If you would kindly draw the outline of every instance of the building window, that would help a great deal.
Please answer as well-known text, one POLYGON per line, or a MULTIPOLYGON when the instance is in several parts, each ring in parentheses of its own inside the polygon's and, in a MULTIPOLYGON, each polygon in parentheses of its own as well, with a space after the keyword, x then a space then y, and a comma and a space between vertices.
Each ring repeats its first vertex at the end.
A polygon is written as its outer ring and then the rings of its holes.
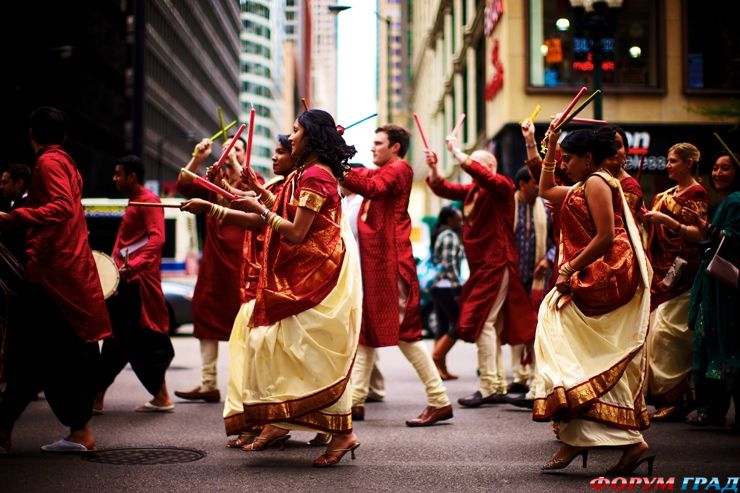
POLYGON ((703 92, 740 93, 740 32, 736 25, 740 9, 740 3, 717 0, 684 0, 684 32, 686 36, 684 43, 685 54, 684 59, 684 85, 686 92, 703 92))
POLYGON ((255 1, 247 1, 244 5, 244 12, 251 13, 260 16, 266 19, 270 19, 270 11, 269 7, 267 7, 255 1))
POLYGON ((244 28, 247 33, 251 33, 267 39, 271 39, 271 33, 269 27, 253 21, 249 19, 245 19, 243 25, 244 23, 244 28))
POLYGON ((272 98, 272 93, 271 89, 266 87, 259 84, 254 83, 250 81, 244 81, 242 85, 242 89, 244 93, 251 95, 256 95, 264 97, 270 99, 272 98))
POLYGON ((570 88, 593 85, 595 63, 599 59, 604 86, 629 90, 659 90, 664 86, 660 76, 660 54, 663 42, 659 14, 662 10, 663 2, 603 1, 593 3, 573 0, 553 2, 542 0, 529 0, 529 84, 531 88, 570 88), (588 4, 589 9, 574 6, 588 4), (618 8, 609 6, 622 3, 618 8))
POLYGON ((242 61, 242 72, 254 75, 262 76, 267 78, 271 78, 271 72, 270 68, 262 64, 249 61, 242 61))

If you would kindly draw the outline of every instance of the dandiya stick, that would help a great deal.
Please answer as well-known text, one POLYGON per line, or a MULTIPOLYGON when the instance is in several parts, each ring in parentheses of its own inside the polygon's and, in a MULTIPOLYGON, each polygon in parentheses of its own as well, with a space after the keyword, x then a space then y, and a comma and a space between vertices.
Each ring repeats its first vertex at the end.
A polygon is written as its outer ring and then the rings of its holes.
POLYGON ((566 108, 562 113, 560 118, 555 125, 559 125, 567 117, 569 113, 587 90, 587 89, 584 85, 576 95, 571 101, 566 108))
POLYGON ((594 92, 581 102, 582 103, 565 118, 561 118, 559 122, 556 126, 556 130, 560 130, 562 127, 568 123, 588 105, 602 90, 596 90, 594 92))
POLYGON ((242 133, 245 127, 245 124, 241 124, 234 136, 226 147, 219 159, 213 166, 212 170, 217 171, 221 167, 223 163, 226 159, 229 153, 234 146, 241 133, 242 133))
POLYGON ((455 126, 452 131, 452 135, 457 135, 466 117, 466 113, 462 113, 459 118, 455 126))
POLYGON ((253 106, 250 110, 250 114, 249 123, 247 143, 246 152, 246 156, 245 167, 248 168, 250 167, 251 159, 252 147, 254 128, 255 113, 255 109, 253 106))
POLYGON ((636 179, 639 185, 643 169, 645 159, 645 155, 644 153, 641 157, 638 168, 638 171, 636 179))
POLYGON ((172 208, 180 208, 182 205, 182 203, 163 203, 141 202, 129 201, 128 206, 138 206, 149 207, 172 208))
MULTIPOLYGON (((234 120, 231 122, 222 129, 217 132, 212 136, 208 139, 212 142, 221 136, 222 134, 225 135, 227 131, 236 125, 237 121, 238 120, 234 120)), ((195 149, 192 153, 192 157, 196 155, 196 152, 195 149)))
POLYGON ((301 101, 303 105, 304 109, 304 111, 308 111, 309 109, 308 104, 305 98, 301 98, 301 101))
MULTIPOLYGON (((527 118, 530 122, 534 123, 534 120, 538 115, 541 110, 541 105, 537 104, 534 110, 531 115, 527 118)), ((519 121, 520 125, 526 120, 519 121)))
POLYGON ((714 135, 719 141, 725 150, 730 156, 736 164, 740 167, 740 161, 738 161, 738 159, 735 154, 723 140, 715 131, 714 135))
MULTIPOLYGON (((571 118, 570 120, 569 118, 569 123, 575 123, 596 124, 605 124, 609 123, 605 120, 601 119, 578 118, 577 118, 571 118)), ((556 117, 552 114, 549 118, 553 119, 556 117)))
POLYGON ((226 143, 228 139, 225 128, 224 123, 222 107, 218 106, 217 109, 219 124, 222 134, 223 142, 226 143))
POLYGON ((206 189, 224 197, 232 201, 238 198, 233 194, 216 185, 204 178, 184 168, 181 171, 186 175, 192 178, 193 182, 206 189))
POLYGON ((346 130, 355 126, 367 120, 376 116, 377 116, 377 113, 373 113, 373 114, 363 118, 353 123, 346 127, 342 127, 345 129, 343 130, 346 130))
POLYGON ((425 135, 423 130, 417 113, 415 112, 414 111, 413 116, 414 118, 421 137, 424 145, 425 149, 429 150, 430 149, 425 135))

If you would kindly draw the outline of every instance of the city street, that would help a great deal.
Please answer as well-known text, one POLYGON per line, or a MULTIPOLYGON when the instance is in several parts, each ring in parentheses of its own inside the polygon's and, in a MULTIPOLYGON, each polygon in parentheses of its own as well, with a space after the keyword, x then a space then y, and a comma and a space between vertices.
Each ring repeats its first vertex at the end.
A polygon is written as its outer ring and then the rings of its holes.
MULTIPOLYGON (((189 491, 401 491, 405 492, 486 491, 594 491, 588 484, 619 459, 617 450, 591 450, 587 469, 582 469, 578 459, 562 473, 541 474, 539 468, 558 446, 549 425, 532 422, 530 412, 507 405, 462 410, 455 400, 476 390, 475 345, 459 343, 451 350, 448 368, 461 378, 446 385, 454 402, 455 420, 430 428, 407 428, 403 421, 417 415, 425 406, 424 390, 397 347, 381 349, 379 365, 386 378, 387 394, 385 402, 366 404, 366 421, 355 424, 361 445, 353 462, 348 454, 338 466, 326 471, 311 468, 311 461, 323 451, 304 444, 312 435, 295 431, 285 449, 250 453, 226 448, 221 416, 222 405, 177 401, 174 414, 136 413, 132 410, 149 398, 129 367, 124 370, 107 394, 104 414, 92 419, 101 460, 109 449, 162 447, 192 449, 206 453, 201 459, 182 463, 152 465, 99 463, 86 460, 94 457, 42 453, 39 447, 66 434, 43 399, 32 403, 15 428, 12 456, 0 457, 0 489, 4 492, 70 491, 79 492, 127 491, 146 492, 189 491)), ((717 429, 694 429, 681 423, 657 423, 644 434, 656 453, 655 476, 676 477, 677 491, 684 476, 719 477, 722 486, 728 477, 740 475, 740 435, 717 429)), ((197 340, 187 335, 173 338, 177 354, 168 373, 168 389, 191 389, 199 380, 199 352, 197 340)), ((225 387, 227 355, 225 342, 220 346, 219 377, 223 394, 225 387)))

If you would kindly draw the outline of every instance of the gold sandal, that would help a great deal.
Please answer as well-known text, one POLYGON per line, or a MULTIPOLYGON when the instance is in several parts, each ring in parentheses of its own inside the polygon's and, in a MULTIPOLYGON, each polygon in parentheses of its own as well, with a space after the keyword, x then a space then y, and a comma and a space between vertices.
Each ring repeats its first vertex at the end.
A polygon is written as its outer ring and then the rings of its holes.
POLYGON ((351 452, 351 459, 355 461, 355 450, 360 446, 360 442, 356 441, 347 448, 343 449, 336 449, 328 450, 323 454, 313 461, 313 467, 329 467, 339 463, 347 452, 351 452))

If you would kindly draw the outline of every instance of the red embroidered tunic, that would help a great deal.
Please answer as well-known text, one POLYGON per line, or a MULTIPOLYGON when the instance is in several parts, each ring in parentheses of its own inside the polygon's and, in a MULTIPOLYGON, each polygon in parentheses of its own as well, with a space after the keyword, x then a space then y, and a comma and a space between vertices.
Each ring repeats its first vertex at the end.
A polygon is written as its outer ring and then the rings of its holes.
POLYGON ((317 305, 333 290, 339 277, 345 250, 340 228, 341 210, 337 180, 329 171, 315 164, 304 171, 300 169, 291 173, 276 198, 273 212, 293 222, 299 206, 316 212, 314 219, 302 243, 292 243, 270 228, 265 229, 263 261, 260 270, 254 311, 249 326, 256 327, 271 325, 286 317, 300 313, 317 305))
POLYGON ((364 197, 358 217, 358 233, 364 292, 363 309, 363 325, 359 343, 371 347, 396 346, 399 341, 413 342, 421 339, 421 319, 419 306, 420 296, 417 273, 410 240, 411 224, 408 208, 414 171, 406 161, 395 159, 376 169, 355 168, 345 178, 342 186, 364 197), (398 278, 407 286, 407 294, 404 319, 400 324, 398 278))
MULTIPOLYGON (((662 225, 650 224, 649 229, 648 255, 654 271, 653 281, 651 287, 651 309, 691 288, 699 265, 700 248, 698 244, 689 242, 681 236, 679 231, 675 232, 662 225), (662 282, 677 255, 687 261, 680 275, 673 283, 671 287, 667 287, 662 282)), ((709 197, 705 189, 697 183, 676 195, 676 186, 656 195, 653 203, 652 210, 659 211, 681 222, 681 212, 683 207, 687 206, 700 212, 703 218, 707 220, 707 212, 709 204, 709 197)))
POLYGON ((9 212, 14 221, 27 228, 26 237, 27 263, 24 276, 28 281, 40 283, 54 300, 78 335, 85 342, 97 341, 110 336, 112 332, 99 278, 88 241, 88 232, 81 203, 82 189, 82 179, 73 160, 60 146, 53 145, 47 147, 38 155, 30 185, 27 206, 9 212))
MULTIPOLYGON (((209 216, 205 218, 206 232, 196 284, 193 295, 193 336, 199 339, 228 340, 232 329, 233 323, 241 303, 241 276, 245 230, 237 225, 218 221, 209 216)), ((196 197, 227 206, 219 196, 191 183, 178 181, 178 191, 188 198, 196 197)))
MULTIPOLYGON (((164 229, 164 210, 157 207, 146 207, 128 206, 125 212, 118 231, 112 254, 115 262, 120 270, 127 261, 121 254, 121 250, 132 246, 146 239, 146 243, 128 255, 128 265, 134 270, 134 276, 130 279, 140 284, 141 311, 140 326, 164 334, 169 333, 169 318, 161 285, 161 270, 162 250, 165 240, 164 229)), ((140 192, 129 200, 133 201, 159 203, 159 197, 143 187, 140 192)))
POLYGON ((461 307, 457 330, 459 337, 473 343, 478 337, 495 301, 505 270, 509 271, 509 285, 506 299, 501 314, 505 321, 501 337, 503 344, 520 344, 533 342, 536 325, 536 313, 527 294, 518 277, 518 258, 513 230, 514 206, 514 186, 512 181, 504 175, 494 174, 474 160, 468 172, 475 182, 465 185, 451 183, 443 179, 433 182, 426 180, 435 194, 448 199, 464 201, 463 245, 470 269, 470 277, 463 287, 460 299, 461 307))

